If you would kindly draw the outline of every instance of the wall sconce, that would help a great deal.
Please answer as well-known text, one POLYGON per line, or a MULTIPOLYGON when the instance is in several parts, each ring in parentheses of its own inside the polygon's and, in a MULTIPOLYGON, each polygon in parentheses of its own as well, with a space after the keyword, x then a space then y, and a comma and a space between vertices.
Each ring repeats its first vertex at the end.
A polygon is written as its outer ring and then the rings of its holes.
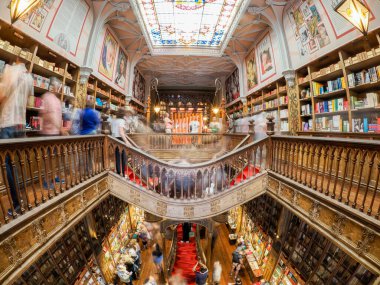
POLYGON ((364 3, 359 0, 343 0, 337 4, 337 6, 333 9, 342 16, 359 30, 365 36, 367 35, 369 23, 369 19, 370 13, 368 7, 364 3))
POLYGON ((10 6, 10 10, 11 22, 12 24, 18 20, 18 19, 26 14, 34 8, 36 8, 39 3, 40 5, 40 0, 11 0, 10 6))

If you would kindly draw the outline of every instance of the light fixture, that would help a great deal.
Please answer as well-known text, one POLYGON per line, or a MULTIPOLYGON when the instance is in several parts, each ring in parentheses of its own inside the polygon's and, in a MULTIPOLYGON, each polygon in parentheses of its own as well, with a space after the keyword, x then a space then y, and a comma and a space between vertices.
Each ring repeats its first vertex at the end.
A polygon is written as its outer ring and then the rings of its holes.
POLYGON ((215 115, 219 113, 219 108, 218 107, 214 107, 212 110, 215 115))
POLYGON ((38 4, 40 4, 41 0, 11 0, 10 6, 10 10, 11 22, 12 24, 18 20, 19 18, 23 16, 29 12, 34 8, 36 8, 38 4))
POLYGON ((159 105, 156 105, 154 108, 155 113, 158 114, 159 113, 161 109, 159 105))
POLYGON ((359 0, 343 0, 335 6, 334 10, 342 16, 359 30, 365 36, 367 35, 369 23, 369 19, 370 13, 368 7, 364 3, 359 0))

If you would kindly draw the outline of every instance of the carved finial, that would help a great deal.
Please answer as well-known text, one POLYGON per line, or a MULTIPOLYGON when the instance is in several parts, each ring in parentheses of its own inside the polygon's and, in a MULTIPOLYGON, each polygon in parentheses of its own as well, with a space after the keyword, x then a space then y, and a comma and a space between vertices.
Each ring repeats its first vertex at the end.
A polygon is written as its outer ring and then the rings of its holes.
POLYGON ((275 122, 273 122, 274 118, 272 115, 270 115, 266 117, 267 121, 267 134, 268 136, 272 136, 274 133, 274 128, 275 122))

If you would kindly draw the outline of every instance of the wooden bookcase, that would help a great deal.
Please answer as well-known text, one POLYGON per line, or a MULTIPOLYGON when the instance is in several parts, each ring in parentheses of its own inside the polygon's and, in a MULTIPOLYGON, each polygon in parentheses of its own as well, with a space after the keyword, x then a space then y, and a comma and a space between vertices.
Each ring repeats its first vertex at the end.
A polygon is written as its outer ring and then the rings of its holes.
POLYGON ((228 115, 234 119, 239 119, 243 112, 243 103, 239 98, 235 100, 226 105, 226 111, 228 115))
POLYGON ((376 134, 380 133, 380 41, 379 30, 370 34, 366 39, 360 38, 322 57, 306 66, 296 71, 296 79, 298 92, 299 116, 299 134, 312 133, 343 133, 350 134, 355 133, 376 134))
POLYGON ((289 131, 288 118, 288 103, 287 86, 284 78, 280 78, 280 79, 265 86, 259 90, 252 93, 247 96, 248 112, 248 116, 255 116, 265 112, 265 117, 272 115, 275 119, 275 127, 277 131, 285 133, 289 131))

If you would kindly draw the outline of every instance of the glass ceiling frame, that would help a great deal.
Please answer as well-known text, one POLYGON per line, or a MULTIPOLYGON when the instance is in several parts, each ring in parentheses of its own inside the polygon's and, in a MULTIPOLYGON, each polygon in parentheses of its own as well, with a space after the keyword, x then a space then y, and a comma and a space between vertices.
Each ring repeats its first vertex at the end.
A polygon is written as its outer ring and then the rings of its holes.
POLYGON ((149 48, 152 55, 193 55, 216 56, 222 56, 236 27, 249 4, 249 0, 130 0, 131 4, 149 48))

